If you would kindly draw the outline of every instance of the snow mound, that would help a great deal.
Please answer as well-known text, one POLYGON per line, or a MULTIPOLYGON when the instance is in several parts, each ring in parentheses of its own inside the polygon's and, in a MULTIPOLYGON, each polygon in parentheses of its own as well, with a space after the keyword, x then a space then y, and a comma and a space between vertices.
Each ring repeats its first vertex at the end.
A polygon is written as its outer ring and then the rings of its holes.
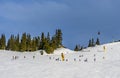
POLYGON ((55 50, 54 53, 54 54, 59 55, 62 53, 67 54, 75 52, 71 50, 66 48, 59 48, 55 50))

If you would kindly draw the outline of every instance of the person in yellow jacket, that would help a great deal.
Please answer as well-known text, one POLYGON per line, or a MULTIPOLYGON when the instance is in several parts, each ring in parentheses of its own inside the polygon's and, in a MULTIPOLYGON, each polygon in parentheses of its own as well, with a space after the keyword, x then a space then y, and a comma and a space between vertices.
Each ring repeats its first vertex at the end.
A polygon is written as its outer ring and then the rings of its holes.
POLYGON ((62 61, 66 60, 65 59, 64 54, 62 52, 61 55, 62 61))
POLYGON ((103 46, 104 52, 105 53, 103 57, 103 59, 106 59, 106 46, 103 46))

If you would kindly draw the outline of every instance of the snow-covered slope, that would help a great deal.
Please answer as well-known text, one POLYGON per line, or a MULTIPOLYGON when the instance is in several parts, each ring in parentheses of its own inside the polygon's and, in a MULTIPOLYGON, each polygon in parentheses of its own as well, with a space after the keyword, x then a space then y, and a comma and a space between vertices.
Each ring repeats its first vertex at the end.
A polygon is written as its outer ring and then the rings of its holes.
POLYGON ((46 54, 42 56, 40 53, 40 51, 32 52, 24 52, 24 53, 8 51, 0 51, 0 74, 1 72, 0 78, 120 78, 120 42, 115 42, 117 43, 111 43, 98 46, 91 48, 84 49, 83 51, 77 52, 72 51, 68 49, 62 48, 55 50, 55 53, 51 55, 46 55, 46 54), (64 53, 65 55, 65 62, 61 61, 61 53, 64 53), (16 59, 12 57, 16 55, 16 59))
POLYGON ((62 53, 67 54, 75 52, 71 50, 66 48, 59 48, 55 50, 54 53, 54 54, 59 55, 62 53))

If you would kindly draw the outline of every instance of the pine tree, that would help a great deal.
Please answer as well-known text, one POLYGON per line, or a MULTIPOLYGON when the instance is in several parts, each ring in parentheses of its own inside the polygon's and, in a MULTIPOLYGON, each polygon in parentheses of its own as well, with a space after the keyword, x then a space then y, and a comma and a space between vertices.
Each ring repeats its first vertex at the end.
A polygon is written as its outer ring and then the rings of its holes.
POLYGON ((8 39, 7 46, 6 45, 6 50, 10 50, 10 39, 8 39))
POLYGON ((57 42, 55 36, 53 36, 51 41, 50 46, 54 49, 58 48, 57 47, 57 42))
POLYGON ((97 37, 96 45, 100 45, 99 37, 98 39, 97 37))
POLYGON ((14 50, 19 51, 20 49, 20 45, 19 38, 19 34, 15 37, 14 41, 15 39, 15 44, 14 42, 16 49, 14 50))
POLYGON ((0 49, 5 49, 6 47, 6 38, 4 34, 1 35, 0 44, 0 49))
POLYGON ((39 49, 40 44, 40 40, 41 42, 39 35, 37 38, 37 44, 38 42, 37 46, 39 49))
POLYGON ((47 38, 47 42, 50 43, 50 35, 48 31, 47 38))
POLYGON ((26 33, 23 33, 20 46, 20 49, 22 52, 27 50, 26 47, 26 42, 27 40, 26 33))
POLYGON ((9 48, 9 50, 15 51, 15 47, 16 48, 14 44, 15 44, 14 35, 11 35, 9 42, 10 40, 9 45, 10 43, 9 48))
POLYGON ((75 51, 79 51, 79 46, 77 44, 74 50, 75 51))
POLYGON ((26 49, 27 51, 31 51, 31 35, 29 34, 27 34, 26 45, 26 49))
POLYGON ((89 42, 88 47, 92 47, 92 41, 90 39, 89 42))
POLYGON ((45 36, 43 32, 42 32, 40 45, 40 49, 44 49, 45 41, 45 36))
POLYGON ((17 51, 18 48, 17 43, 17 36, 16 36, 12 39, 14 40, 13 43, 14 44, 12 49, 13 51, 17 51))
POLYGON ((48 54, 53 54, 54 50, 53 47, 47 45, 45 49, 45 50, 47 53, 48 54))
POLYGON ((35 37, 36 46, 36 50, 39 50, 40 42, 40 37, 38 36, 39 37, 35 37))
POLYGON ((52 54, 54 50, 54 47, 50 46, 50 42, 49 44, 47 39, 46 37, 44 45, 44 50, 45 50, 47 54, 52 54))
POLYGON ((32 51, 36 51, 36 45, 35 38, 33 38, 32 43, 32 51))
POLYGON ((48 52, 49 47, 49 43, 47 41, 47 37, 44 41, 44 48, 43 49, 48 53, 46 54, 50 54, 49 50, 48 52))
POLYGON ((2 42, 0 37, 0 49, 2 49, 2 42))
POLYGON ((57 41, 56 39, 57 43, 57 47, 63 46, 62 45, 62 33, 61 29, 57 29, 59 30, 56 30, 56 37, 57 41))
POLYGON ((95 45, 94 39, 92 37, 92 47, 96 46, 95 45))

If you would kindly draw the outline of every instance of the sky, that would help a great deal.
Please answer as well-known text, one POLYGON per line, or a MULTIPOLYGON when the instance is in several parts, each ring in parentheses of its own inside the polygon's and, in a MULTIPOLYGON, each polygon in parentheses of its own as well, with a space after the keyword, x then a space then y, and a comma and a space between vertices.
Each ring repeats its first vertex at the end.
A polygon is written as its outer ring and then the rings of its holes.
POLYGON ((8 39, 12 33, 13 34, 17 35, 18 33, 21 34, 24 32, 29 33, 33 36, 37 36, 41 35, 41 32, 46 32, 44 33, 50 32, 51 36, 52 36, 57 28, 61 29, 63 33, 63 44, 67 47, 73 50, 76 44, 80 44, 82 46, 87 46, 89 39, 93 38, 95 39, 98 37, 99 37, 102 44, 105 43, 110 42, 114 40, 119 40, 120 38, 120 30, 119 32, 120 26, 120 5, 120 0, 0 0, 0 32, 1 34, 5 34, 8 39), (102 34, 98 36, 97 34, 98 31, 102 32, 100 33, 102 34))

